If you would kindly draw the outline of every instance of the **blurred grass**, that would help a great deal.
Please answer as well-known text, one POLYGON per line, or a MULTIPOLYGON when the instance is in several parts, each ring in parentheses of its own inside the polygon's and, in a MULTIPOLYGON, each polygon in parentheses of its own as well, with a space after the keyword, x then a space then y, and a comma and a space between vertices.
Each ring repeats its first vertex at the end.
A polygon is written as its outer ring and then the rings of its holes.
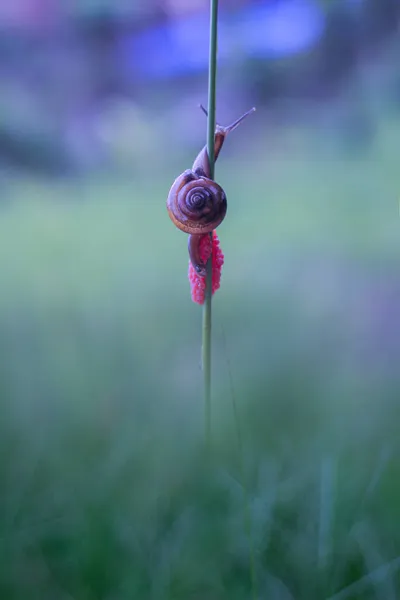
POLYGON ((400 471, 398 432, 400 378, 397 365, 400 348, 397 153, 400 119, 394 114, 380 117, 372 144, 349 153, 316 130, 293 127, 258 140, 239 163, 242 149, 219 165, 219 180, 228 194, 229 214, 219 231, 226 258, 222 287, 214 299, 214 390, 215 464, 211 470, 203 464, 200 353, 201 312, 188 298, 186 238, 169 223, 165 208, 166 194, 175 175, 166 168, 154 177, 103 176, 63 182, 22 179, 4 182, 0 222, 0 265, 2 292, 0 299, 0 599, 158 599, 242 599, 250 597, 248 541, 243 523, 243 485, 249 485, 255 536, 260 598, 307 600, 329 598, 356 581, 360 582, 336 598, 392 600, 400 594, 399 557, 400 471), (227 364, 220 327, 224 329, 245 440, 246 483, 239 476, 227 364))

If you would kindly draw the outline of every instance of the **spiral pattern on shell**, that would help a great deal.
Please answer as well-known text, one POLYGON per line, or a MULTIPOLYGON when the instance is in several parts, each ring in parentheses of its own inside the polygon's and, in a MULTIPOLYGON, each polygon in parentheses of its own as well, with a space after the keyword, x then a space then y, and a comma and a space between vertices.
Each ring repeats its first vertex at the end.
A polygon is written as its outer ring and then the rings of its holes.
POLYGON ((224 190, 214 181, 206 177, 198 175, 192 171, 188 170, 179 176, 175 181, 172 186, 168 196, 167 205, 168 212, 171 219, 178 228, 187 233, 192 234, 203 234, 213 231, 222 221, 226 215, 227 207, 227 202, 224 190))

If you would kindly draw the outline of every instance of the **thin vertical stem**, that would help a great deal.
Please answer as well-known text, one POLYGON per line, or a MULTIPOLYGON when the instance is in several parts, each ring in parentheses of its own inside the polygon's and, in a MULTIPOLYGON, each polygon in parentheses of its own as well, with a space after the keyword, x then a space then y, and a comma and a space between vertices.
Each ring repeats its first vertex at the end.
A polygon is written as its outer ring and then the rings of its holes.
MULTIPOLYGON (((202 349, 202 360, 204 380, 205 424, 205 431, 207 447, 211 449, 211 354, 212 302, 212 254, 207 262, 206 287, 205 300, 203 310, 203 323, 202 334, 203 338, 202 349)), ((218 0, 210 0, 210 29, 209 62, 208 99, 207 136, 207 149, 210 166, 210 177, 214 179, 215 164, 214 141, 216 118, 216 81, 217 59, 217 35, 218 13, 218 0)))
POLYGON ((214 142, 216 119, 216 81, 217 59, 217 36, 218 14, 218 0, 210 0, 210 37, 209 60, 208 102, 207 140, 207 148, 210 165, 210 178, 214 178, 215 165, 214 142))
POLYGON ((211 256, 206 267, 206 290, 205 301, 203 306, 202 347, 202 361, 204 381, 204 398, 205 420, 205 434, 207 449, 211 451, 211 338, 212 316, 212 273, 211 256))

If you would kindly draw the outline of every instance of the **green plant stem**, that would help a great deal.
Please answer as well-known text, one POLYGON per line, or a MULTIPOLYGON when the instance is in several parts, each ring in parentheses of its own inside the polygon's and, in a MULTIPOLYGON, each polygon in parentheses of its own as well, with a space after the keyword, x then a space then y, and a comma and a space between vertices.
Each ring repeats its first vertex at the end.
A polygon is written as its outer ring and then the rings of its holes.
MULTIPOLYGON (((212 312, 212 254, 207 262, 206 271, 206 285, 205 300, 203 310, 202 345, 202 361, 204 380, 205 426, 206 443, 209 450, 211 449, 211 350, 212 312)), ((210 169, 210 177, 214 179, 215 164, 214 141, 216 117, 216 80, 217 58, 217 36, 218 14, 218 0, 210 0, 210 29, 209 62, 208 101, 207 134, 207 147, 210 169)))
POLYGON ((218 0, 210 0, 210 36, 209 59, 208 101, 207 139, 207 148, 210 166, 210 176, 213 180, 215 171, 215 164, 214 143, 216 119, 216 81, 217 59, 217 36, 218 14, 218 0))
POLYGON ((211 341, 212 309, 212 278, 211 257, 207 264, 206 283, 206 291, 205 300, 203 308, 202 345, 202 360, 204 383, 204 397, 205 419, 205 434, 207 449, 211 450, 211 341))

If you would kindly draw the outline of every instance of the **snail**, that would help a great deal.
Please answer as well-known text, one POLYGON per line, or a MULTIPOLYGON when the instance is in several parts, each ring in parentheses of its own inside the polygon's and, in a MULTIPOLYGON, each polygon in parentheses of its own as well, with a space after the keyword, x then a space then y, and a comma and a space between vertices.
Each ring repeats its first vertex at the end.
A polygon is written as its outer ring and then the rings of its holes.
MULTIPOLYGON (((227 209, 227 201, 225 193, 221 186, 211 178, 210 166, 208 156, 207 145, 200 152, 196 158, 191 169, 184 171, 180 176, 176 178, 169 192, 167 202, 167 209, 170 217, 177 228, 189 234, 188 247, 190 259, 198 275, 202 277, 206 276, 206 266, 200 256, 199 244, 203 235, 211 232, 219 226, 225 217, 227 209)), ((226 137, 233 130, 250 114, 256 109, 252 108, 226 128, 216 123, 214 142, 214 160, 216 161, 226 137)), ((201 106, 202 111, 207 115, 207 111, 201 106)))

